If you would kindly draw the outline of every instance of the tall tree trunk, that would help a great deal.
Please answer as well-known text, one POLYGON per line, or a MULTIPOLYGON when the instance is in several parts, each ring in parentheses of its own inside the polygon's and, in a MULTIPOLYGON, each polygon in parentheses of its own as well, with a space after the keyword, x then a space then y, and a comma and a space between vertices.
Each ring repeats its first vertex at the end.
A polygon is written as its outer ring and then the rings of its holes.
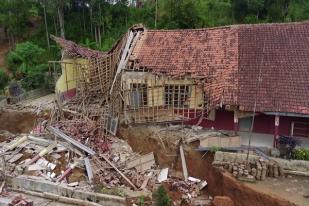
POLYGON ((46 1, 44 1, 43 9, 44 11, 44 19, 45 27, 46 37, 48 49, 50 50, 49 34, 48 31, 47 21, 46 8, 46 1))
POLYGON ((89 8, 90 12, 90 21, 91 33, 91 37, 93 37, 93 30, 92 17, 92 8, 91 7, 89 8))
POLYGON ((65 33, 64 22, 63 7, 59 6, 58 9, 58 15, 60 27, 60 34, 62 38, 65 38, 65 33))
POLYGON ((101 48, 101 26, 99 26, 98 29, 98 35, 99 45, 101 48))
POLYGON ((101 5, 99 2, 99 20, 98 35, 99 45, 101 48, 101 33, 102 19, 102 14, 101 5))
POLYGON ((155 0, 155 28, 157 28, 158 12, 158 0, 155 0))
POLYGON ((85 16, 85 10, 83 6, 83 26, 84 36, 86 33, 86 29, 85 16))
POLYGON ((95 40, 96 44, 98 44, 97 31, 97 26, 94 27, 95 40))
POLYGON ((57 22, 57 18, 54 16, 53 15, 53 19, 54 25, 55 35, 58 36, 57 22))
POLYGON ((103 20, 103 24, 102 33, 104 37, 105 35, 105 22, 103 20))

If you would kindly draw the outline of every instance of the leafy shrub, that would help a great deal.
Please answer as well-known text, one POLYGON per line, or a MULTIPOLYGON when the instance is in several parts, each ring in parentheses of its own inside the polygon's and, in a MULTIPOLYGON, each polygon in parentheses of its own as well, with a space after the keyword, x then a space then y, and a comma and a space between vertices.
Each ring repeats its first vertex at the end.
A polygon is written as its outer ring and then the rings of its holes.
POLYGON ((293 158, 299 160, 304 160, 309 161, 309 149, 303 148, 299 148, 301 149, 297 149, 293 151, 293 158))
POLYGON ((171 200, 167 194, 167 193, 163 185, 162 185, 153 193, 153 197, 155 202, 155 206, 167 206, 171 205, 171 200))
POLYGON ((30 71, 33 67, 46 61, 44 57, 45 53, 45 50, 41 48, 32 42, 27 41, 22 43, 16 44, 15 50, 10 52, 7 59, 9 67, 13 72, 18 71, 24 73, 26 73, 30 71))
POLYGON ((10 69, 14 75, 17 79, 21 80, 21 85, 27 90, 38 88, 44 86, 47 82, 45 77, 45 73, 48 69, 48 65, 45 64, 47 60, 45 56, 46 52, 45 50, 41 48, 37 45, 31 42, 27 41, 22 43, 17 44, 15 50, 10 52, 7 58, 7 61, 10 69))

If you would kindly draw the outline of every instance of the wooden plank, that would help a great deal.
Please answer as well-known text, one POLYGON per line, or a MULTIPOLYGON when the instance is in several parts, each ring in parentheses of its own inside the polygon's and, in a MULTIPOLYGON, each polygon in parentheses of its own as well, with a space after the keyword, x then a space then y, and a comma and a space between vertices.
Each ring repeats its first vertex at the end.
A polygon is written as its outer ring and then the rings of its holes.
POLYGON ((82 150, 86 152, 91 155, 94 155, 95 153, 95 151, 88 147, 84 145, 77 141, 65 134, 61 131, 60 130, 55 128, 51 126, 50 127, 49 125, 48 130, 51 132, 55 135, 62 138, 63 139, 77 147, 82 150))

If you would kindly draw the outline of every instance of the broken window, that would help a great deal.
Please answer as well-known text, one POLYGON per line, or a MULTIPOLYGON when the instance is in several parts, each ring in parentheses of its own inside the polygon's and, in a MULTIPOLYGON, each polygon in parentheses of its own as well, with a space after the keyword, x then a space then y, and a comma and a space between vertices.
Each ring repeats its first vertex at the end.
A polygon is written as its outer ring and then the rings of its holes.
POLYGON ((183 107, 187 108, 189 105, 189 86, 185 85, 166 85, 165 88, 165 105, 168 106, 178 107, 183 107))
POLYGON ((130 105, 135 108, 137 108, 142 106, 146 106, 148 105, 147 84, 137 83, 131 83, 131 90, 130 101, 130 105))

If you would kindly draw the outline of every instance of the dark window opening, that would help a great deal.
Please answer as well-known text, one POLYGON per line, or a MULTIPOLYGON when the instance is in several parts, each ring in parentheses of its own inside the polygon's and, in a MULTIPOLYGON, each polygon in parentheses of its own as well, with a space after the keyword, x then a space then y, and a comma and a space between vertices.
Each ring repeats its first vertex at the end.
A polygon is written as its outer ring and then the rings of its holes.
POLYGON ((131 90, 130 101, 130 105, 135 108, 137 108, 143 106, 147 106, 148 104, 147 86, 147 84, 135 83, 131 83, 131 90))
POLYGON ((309 123, 305 122, 292 122, 291 132, 291 136, 298 137, 309 137, 309 123))
POLYGON ((165 88, 165 105, 168 106, 177 107, 175 108, 183 107, 187 108, 189 105, 189 86, 185 85, 166 85, 165 88))

